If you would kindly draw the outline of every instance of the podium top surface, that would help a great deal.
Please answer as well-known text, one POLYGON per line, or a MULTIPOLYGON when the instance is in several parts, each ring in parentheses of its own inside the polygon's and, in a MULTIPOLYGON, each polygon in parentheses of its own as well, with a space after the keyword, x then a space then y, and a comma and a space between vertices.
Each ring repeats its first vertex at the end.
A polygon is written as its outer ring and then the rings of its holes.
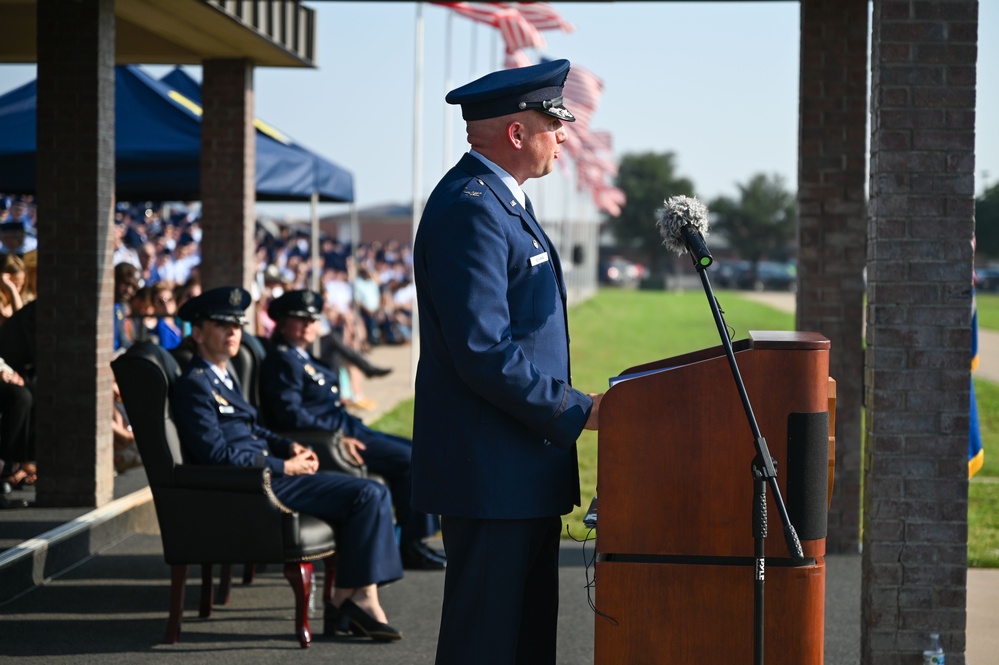
MULTIPOLYGON (((733 352, 739 353, 751 350, 764 351, 785 351, 828 352, 830 348, 830 341, 820 333, 791 331, 749 331, 749 336, 732 342, 733 352)), ((624 376, 686 365, 725 356, 724 347, 719 345, 655 361, 625 369, 619 376, 624 376)))
POLYGON ((830 341, 820 333, 812 332, 784 331, 749 331, 749 336, 751 348, 758 349, 771 349, 826 350, 830 348, 830 341))

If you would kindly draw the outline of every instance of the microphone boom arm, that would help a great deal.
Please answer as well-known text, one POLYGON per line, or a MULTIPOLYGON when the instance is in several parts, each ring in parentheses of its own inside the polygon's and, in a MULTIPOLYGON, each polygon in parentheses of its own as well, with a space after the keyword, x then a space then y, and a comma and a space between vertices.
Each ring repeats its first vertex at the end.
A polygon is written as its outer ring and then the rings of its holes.
POLYGON ((767 516, 766 485, 770 486, 782 522, 785 541, 792 558, 802 560, 804 555, 799 538, 790 520, 778 486, 775 466, 757 422, 735 357, 733 348, 722 313, 713 292, 706 269, 711 263, 711 259, 700 233, 689 224, 682 228, 685 241, 694 236, 700 240, 700 245, 707 256, 707 263, 696 254, 697 247, 688 246, 695 268, 699 274, 748 421, 753 435, 756 454, 751 466, 754 490, 752 511, 754 550, 754 665, 764 665, 764 587, 765 565, 765 540, 767 533, 767 516))
POLYGON ((754 463, 759 463, 761 476, 770 485, 784 528, 785 538, 789 552, 794 559, 804 559, 803 551, 795 529, 791 523, 776 480, 776 470, 765 440, 759 428, 735 358, 731 341, 727 333, 727 327, 717 301, 714 295, 705 269, 698 264, 696 258, 692 256, 708 298, 709 304, 734 378, 737 386, 745 413, 753 434, 757 457, 754 463))

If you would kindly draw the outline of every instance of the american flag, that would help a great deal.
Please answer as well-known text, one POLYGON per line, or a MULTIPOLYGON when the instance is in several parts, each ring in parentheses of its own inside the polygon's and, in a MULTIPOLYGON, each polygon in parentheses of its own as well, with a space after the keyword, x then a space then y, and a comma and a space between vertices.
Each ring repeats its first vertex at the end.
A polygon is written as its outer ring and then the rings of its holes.
POLYGON ((603 90, 603 81, 591 72, 580 66, 572 64, 564 86, 563 94, 567 107, 577 116, 577 121, 582 120, 583 124, 588 127, 591 116, 596 112, 603 90))
POLYGON ((597 109, 603 92, 603 81, 587 69, 573 63, 570 69, 563 91, 566 107, 576 116, 576 122, 570 126, 568 139, 564 145, 577 167, 577 187, 588 190, 597 208, 618 217, 625 202, 625 195, 623 191, 609 184, 607 180, 618 173, 617 163, 612 154, 612 140, 610 132, 590 129, 591 120, 597 109))
POLYGON ((576 127, 574 122, 569 133, 569 139, 563 144, 576 165, 577 188, 581 190, 586 189, 589 193, 597 208, 606 212, 612 216, 619 216, 626 197, 623 191, 607 183, 607 178, 617 174, 617 162, 608 154, 600 154, 610 152, 611 138, 609 132, 601 131, 591 133, 585 126, 576 127))
POLYGON ((567 33, 574 31, 574 27, 566 21, 552 8, 550 4, 542 2, 523 2, 515 4, 517 8, 524 17, 538 30, 560 30, 567 33))
POLYGON ((490 25, 499 29, 505 45, 507 53, 512 53, 518 49, 529 48, 544 48, 546 44, 538 29, 517 9, 500 3, 458 2, 437 2, 436 4, 450 8, 469 19, 490 25))
POLYGON ((587 148, 596 152, 603 151, 608 152, 612 151, 612 135, 609 131, 603 130, 592 130, 580 136, 580 139, 587 148))
POLYGON ((597 208, 606 212, 613 217, 617 217, 621 215, 622 209, 626 202, 626 196, 624 192, 616 187, 608 186, 599 190, 595 196, 595 203, 597 208))
POLYGON ((504 63, 504 69, 511 69, 529 66, 534 64, 524 52, 522 49, 517 49, 512 52, 507 52, 504 63))

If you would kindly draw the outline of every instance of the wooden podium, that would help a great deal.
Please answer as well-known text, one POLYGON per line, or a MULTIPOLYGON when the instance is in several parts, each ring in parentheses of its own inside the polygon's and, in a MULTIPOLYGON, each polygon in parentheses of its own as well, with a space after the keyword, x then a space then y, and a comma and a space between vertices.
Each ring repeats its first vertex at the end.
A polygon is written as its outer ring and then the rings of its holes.
MULTIPOLYGON (((601 402, 598 453, 598 509, 595 607, 595 665, 753 664, 754 542, 752 528, 754 439, 724 349, 720 346, 628 369, 621 376, 641 374, 611 386, 601 402)), ((790 559, 773 493, 767 490, 769 524, 766 542, 765 597, 765 660, 768 665, 814 665, 823 663, 826 511, 828 507, 830 395, 828 368, 829 341, 817 333, 751 332, 749 339, 733 342, 733 349, 758 425, 777 467, 778 484, 790 517, 802 541, 805 561, 790 559)))

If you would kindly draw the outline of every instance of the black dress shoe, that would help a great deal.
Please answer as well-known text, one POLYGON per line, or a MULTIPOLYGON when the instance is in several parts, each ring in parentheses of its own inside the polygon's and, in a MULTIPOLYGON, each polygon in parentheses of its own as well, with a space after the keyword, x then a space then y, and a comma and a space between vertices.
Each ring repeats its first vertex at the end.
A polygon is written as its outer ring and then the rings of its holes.
POLYGON ((341 634, 348 634, 351 632, 350 619, 331 603, 326 603, 324 614, 324 636, 331 637, 341 634))
POLYGON ((438 552, 421 542, 414 542, 403 545, 400 549, 400 553, 404 569, 413 570, 444 570, 446 567, 446 556, 442 553, 438 552))
POLYGON ((379 622, 368 614, 349 599, 346 599, 340 606, 340 614, 349 619, 351 632, 356 635, 368 637, 376 641, 385 642, 399 640, 403 637, 400 631, 388 624, 379 622))
POLYGON ((363 372, 368 378, 385 376, 393 371, 392 368, 385 368, 377 367, 370 365, 366 365, 362 370, 363 372))

